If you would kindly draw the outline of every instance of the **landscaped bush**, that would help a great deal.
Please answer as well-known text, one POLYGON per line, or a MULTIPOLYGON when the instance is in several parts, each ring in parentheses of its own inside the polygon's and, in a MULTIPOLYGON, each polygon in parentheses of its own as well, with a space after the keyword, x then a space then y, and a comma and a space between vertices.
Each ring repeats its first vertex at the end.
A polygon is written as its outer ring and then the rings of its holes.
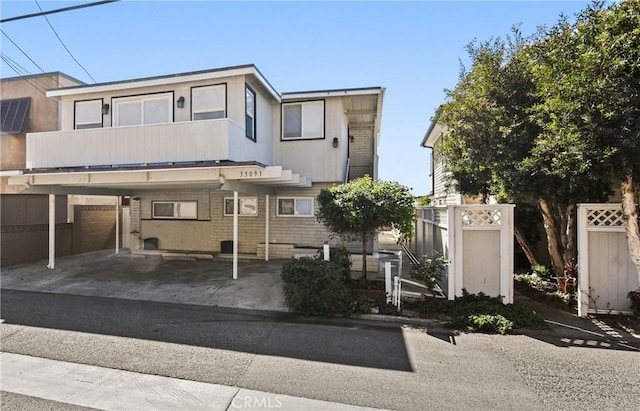
POLYGON ((499 314, 492 315, 488 314, 481 314, 479 315, 470 315, 466 317, 458 317, 451 322, 451 326, 462 331, 471 332, 487 333, 492 334, 496 333, 501 334, 506 334, 512 331, 514 323, 503 316, 499 314))
POLYGON ((449 262, 447 259, 440 255, 436 255, 432 257, 426 256, 422 257, 420 266, 413 265, 410 272, 411 277, 426 284, 432 291, 434 283, 441 280, 444 270, 449 262))
POLYGON ((427 297, 411 306, 421 314, 445 314, 452 318, 449 325, 453 328, 471 332, 479 332, 504 334, 520 328, 540 328, 545 326, 544 321, 532 310, 526 306, 513 304, 504 304, 499 297, 490 297, 482 293, 476 295, 470 294, 463 290, 463 297, 457 297, 453 300, 448 300, 431 297, 427 297))
POLYGON ((298 259, 291 259, 283 264, 282 274, 284 295, 286 304, 292 312, 311 315, 347 315, 360 306, 355 302, 350 289, 344 279, 344 267, 341 267, 330 261, 324 261, 317 258, 305 257, 298 259))
POLYGON ((634 291, 630 291, 627 295, 631 302, 631 306, 633 314, 637 317, 640 317, 640 289, 634 291))
MULTIPOLYGON (((346 247, 342 246, 337 246, 333 247, 330 247, 329 251, 330 261, 337 265, 340 269, 345 282, 349 282, 351 279, 351 253, 346 247)), ((315 257, 319 259, 324 259, 324 250, 320 249, 315 257)))

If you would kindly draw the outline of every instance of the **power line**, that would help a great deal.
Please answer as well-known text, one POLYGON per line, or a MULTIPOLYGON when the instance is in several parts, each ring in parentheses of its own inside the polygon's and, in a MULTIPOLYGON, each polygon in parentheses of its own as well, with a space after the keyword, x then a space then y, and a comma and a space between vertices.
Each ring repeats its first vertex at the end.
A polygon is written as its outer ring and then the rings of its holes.
POLYGON ((105 0, 102 1, 80 5, 72 6, 64 8, 52 10, 44 12, 36 13, 8 18, 0 20, 0 23, 3 23, 23 19, 42 16, 50 14, 58 13, 83 8, 101 5, 118 1, 120 0, 105 0))
POLYGON ((40 88, 30 81, 29 79, 25 78, 25 75, 20 72, 20 70, 15 67, 20 65, 16 63, 10 58, 3 53, 0 53, 0 59, 2 59, 8 67, 9 67, 20 77, 33 87, 35 89, 39 92, 46 96, 46 90, 40 88))
MULTIPOLYGON (((93 83, 98 83, 95 79, 87 70, 76 58, 65 44, 56 31, 46 15, 43 15, 49 26, 56 36, 64 48, 75 62, 77 63, 79 67, 83 69, 86 74, 95 82, 93 83)), ((42 11, 42 9, 38 1, 39 0, 35 0, 36 3, 39 9, 42 11)))
POLYGON ((24 55, 42 72, 44 73, 45 72, 29 55, 12 40, 1 28, 0 32, 24 55))

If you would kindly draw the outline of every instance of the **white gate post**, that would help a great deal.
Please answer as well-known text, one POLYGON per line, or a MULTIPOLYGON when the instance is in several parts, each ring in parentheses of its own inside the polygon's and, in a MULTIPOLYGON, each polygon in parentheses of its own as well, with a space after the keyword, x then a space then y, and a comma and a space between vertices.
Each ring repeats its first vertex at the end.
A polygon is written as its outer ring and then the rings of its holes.
POLYGON ((238 278, 238 214, 239 210, 238 197, 238 191, 234 191, 233 222, 233 273, 232 275, 234 280, 238 278))
POLYGON ((504 298, 503 302, 509 304, 513 304, 513 269, 514 263, 513 259, 514 251, 513 247, 514 229, 514 211, 515 205, 507 204, 509 205, 501 205, 499 209, 501 216, 501 234, 500 257, 501 261, 500 265, 501 269, 500 282, 500 293, 504 298))
POLYGON ((458 293, 458 284, 460 284, 460 295, 461 293, 461 289, 462 275, 461 264, 458 264, 456 242, 459 236, 457 235, 458 225, 455 209, 455 206, 449 205, 447 208, 447 255, 449 262, 447 269, 448 285, 448 291, 447 295, 449 300, 454 300, 458 293), (460 266, 460 277, 458 280, 458 266, 460 266))
POLYGON ((48 246, 49 260, 47 268, 53 270, 55 269, 55 221, 56 223, 55 214, 55 194, 51 193, 49 196, 49 242, 48 246))
POLYGON ((391 281, 391 262, 386 262, 384 263, 385 275, 385 286, 386 302, 389 303, 392 301, 392 295, 393 293, 391 281))
POLYGON ((588 246, 587 215, 587 204, 578 204, 577 213, 577 241, 578 263, 578 316, 582 317, 586 317, 588 313, 589 303, 589 269, 588 246))

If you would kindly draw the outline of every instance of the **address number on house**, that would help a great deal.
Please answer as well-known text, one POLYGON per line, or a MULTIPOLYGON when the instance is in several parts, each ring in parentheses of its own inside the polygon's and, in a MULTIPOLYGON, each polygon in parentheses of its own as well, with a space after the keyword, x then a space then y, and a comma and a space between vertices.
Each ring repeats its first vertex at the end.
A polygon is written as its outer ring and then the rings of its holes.
POLYGON ((262 177, 263 175, 263 171, 261 170, 241 170, 240 173, 239 177, 242 178, 249 178, 262 177))

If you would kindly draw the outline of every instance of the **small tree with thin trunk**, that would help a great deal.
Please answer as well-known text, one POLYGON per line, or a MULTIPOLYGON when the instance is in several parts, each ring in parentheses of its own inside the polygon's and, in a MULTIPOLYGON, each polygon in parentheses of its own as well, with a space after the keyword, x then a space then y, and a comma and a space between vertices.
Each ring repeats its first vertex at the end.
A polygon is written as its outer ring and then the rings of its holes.
POLYGON ((367 244, 380 229, 397 229, 400 233, 400 241, 410 238, 413 233, 415 217, 414 200, 408 188, 398 183, 375 180, 367 175, 344 184, 323 189, 317 197, 318 207, 316 218, 334 233, 347 240, 361 239, 362 243, 363 264, 362 271, 362 281, 366 281, 366 266, 367 244))

